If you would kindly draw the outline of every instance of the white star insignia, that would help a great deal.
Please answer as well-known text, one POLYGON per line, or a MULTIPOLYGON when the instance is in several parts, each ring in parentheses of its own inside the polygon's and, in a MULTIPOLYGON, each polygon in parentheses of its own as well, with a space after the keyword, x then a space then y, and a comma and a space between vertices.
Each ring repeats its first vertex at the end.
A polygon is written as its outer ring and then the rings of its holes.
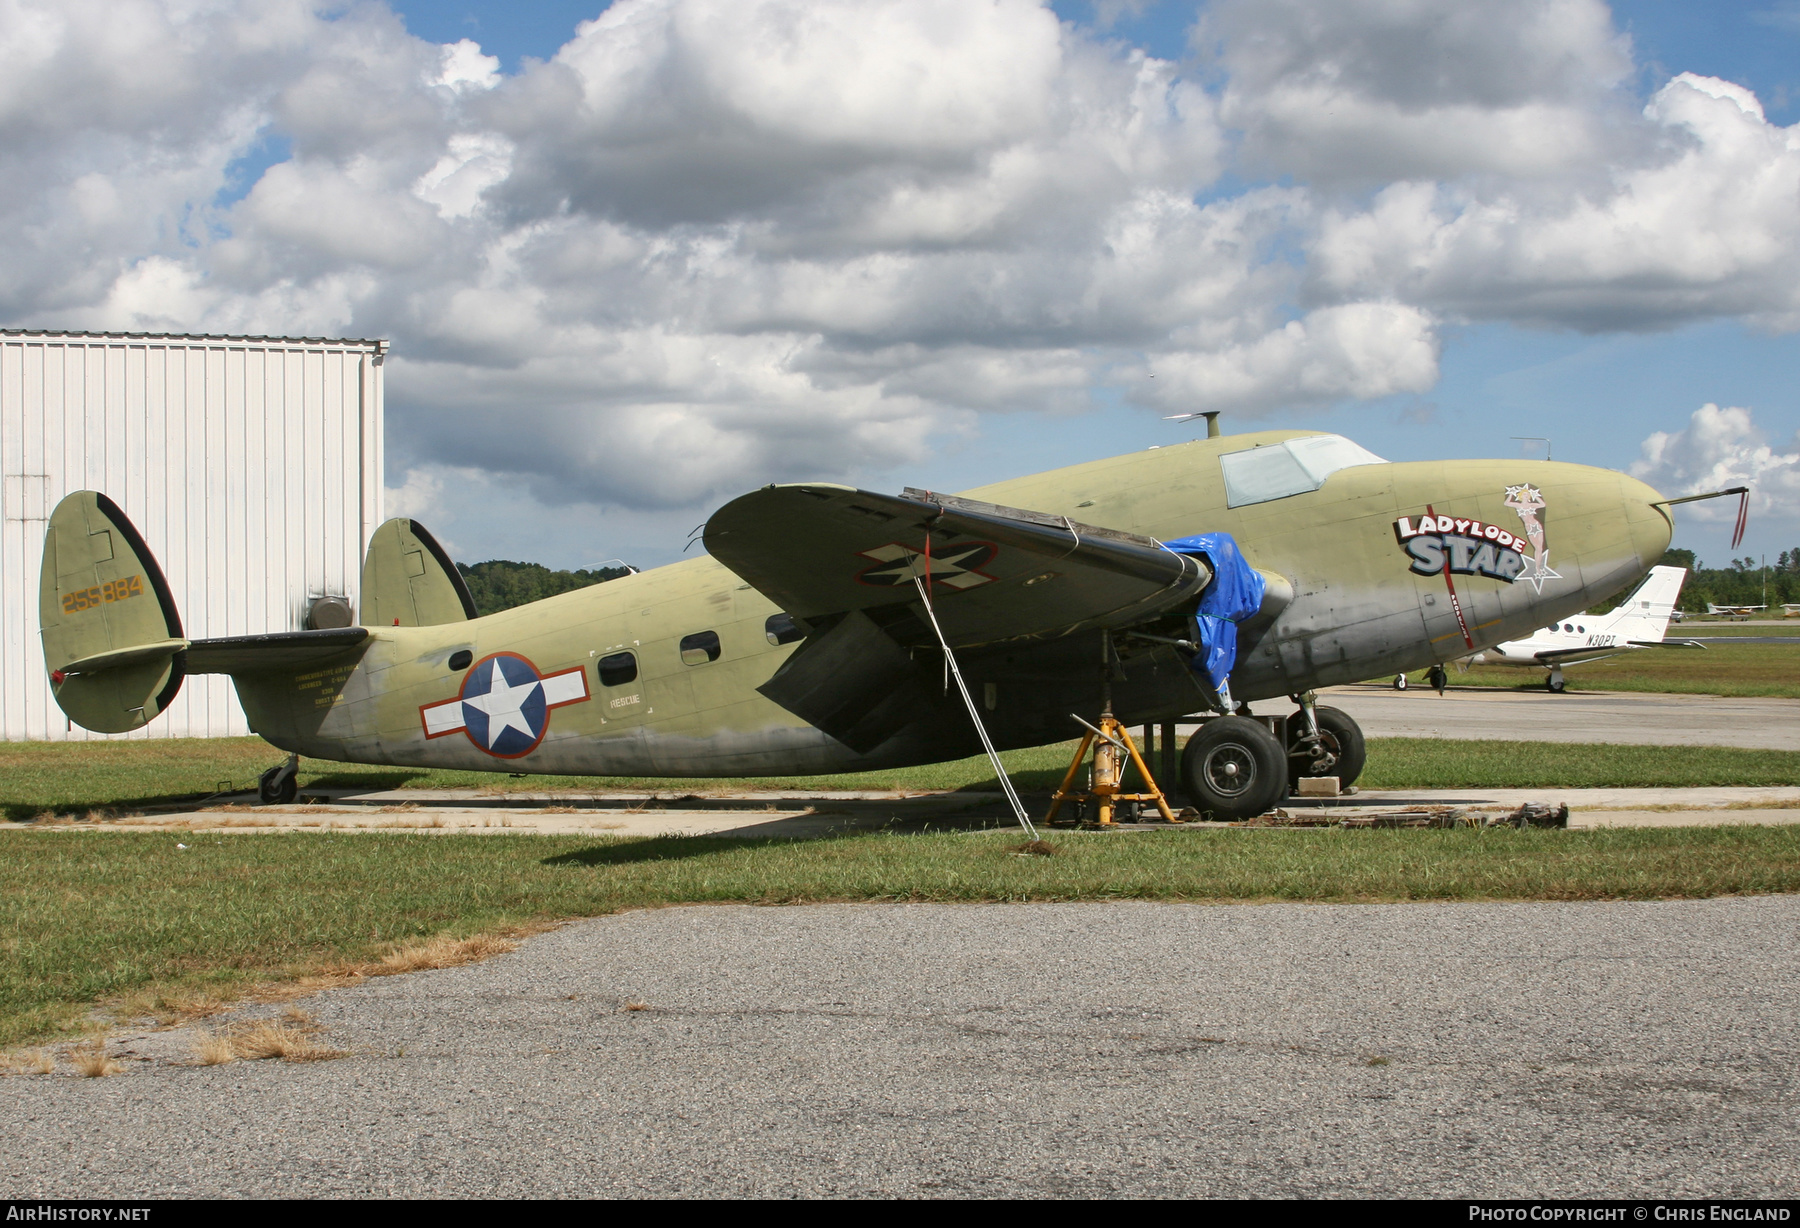
POLYGON ((526 683, 516 686, 509 684, 496 663, 490 666, 488 693, 480 696, 465 696, 463 702, 487 715, 489 719, 487 740, 490 750, 508 728, 516 729, 529 739, 537 736, 522 713, 523 706, 541 685, 541 680, 535 678, 526 683))

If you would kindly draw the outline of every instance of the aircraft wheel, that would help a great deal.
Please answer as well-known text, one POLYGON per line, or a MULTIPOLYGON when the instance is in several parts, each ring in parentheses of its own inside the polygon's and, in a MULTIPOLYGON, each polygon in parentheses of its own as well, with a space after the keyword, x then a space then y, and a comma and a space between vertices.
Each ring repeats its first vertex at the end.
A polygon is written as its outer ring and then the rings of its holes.
POLYGON ((1394 679, 1392 685, 1395 690, 1402 691, 1408 689, 1409 681, 1406 673, 1400 673, 1394 679))
POLYGON ((1266 727, 1256 721, 1234 715, 1210 719, 1189 739, 1181 759, 1181 779, 1188 798, 1204 815, 1218 821, 1236 821, 1265 813, 1285 797, 1288 787, 1288 764, 1284 749, 1266 727))
POLYGON ((283 763, 264 772, 259 778, 258 791, 261 804, 289 804, 297 798, 297 772, 290 770, 288 764, 283 763))
POLYGON ((1567 684, 1565 679, 1552 674, 1546 680, 1545 686, 1550 692, 1558 694, 1565 692, 1567 684))
POLYGON ((1366 744, 1363 733, 1355 721, 1344 711, 1332 707, 1318 706, 1315 710, 1322 746, 1334 758, 1315 770, 1314 765, 1318 761, 1292 753, 1292 746, 1305 736, 1304 716, 1298 714, 1290 718, 1288 724, 1290 743, 1289 774, 1295 780, 1303 776, 1338 776, 1341 788, 1347 789, 1360 775, 1366 764, 1366 744))

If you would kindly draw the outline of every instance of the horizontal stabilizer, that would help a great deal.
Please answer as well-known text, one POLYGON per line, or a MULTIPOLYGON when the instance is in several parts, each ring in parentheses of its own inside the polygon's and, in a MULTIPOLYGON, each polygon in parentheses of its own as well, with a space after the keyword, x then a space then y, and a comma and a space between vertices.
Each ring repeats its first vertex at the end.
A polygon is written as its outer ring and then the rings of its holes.
POLYGON ((145 644, 97 653, 66 664, 57 672, 64 676, 96 674, 107 670, 131 667, 158 662, 166 662, 189 646, 190 641, 183 639, 168 639, 145 644))
POLYGON ((349 627, 194 640, 187 649, 186 670, 189 674, 246 674, 272 669, 290 669, 345 656, 364 644, 370 634, 365 627, 349 627))

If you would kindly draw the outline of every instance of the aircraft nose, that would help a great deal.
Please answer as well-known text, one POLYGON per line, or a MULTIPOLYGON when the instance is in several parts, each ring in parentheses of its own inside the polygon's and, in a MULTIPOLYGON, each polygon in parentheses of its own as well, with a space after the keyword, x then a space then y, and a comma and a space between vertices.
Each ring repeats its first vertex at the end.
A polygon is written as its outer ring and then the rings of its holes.
POLYGON ((1629 542, 1639 561, 1641 570, 1646 570, 1658 563, 1669 548, 1673 529, 1673 520, 1668 508, 1659 502, 1665 497, 1648 484, 1622 473, 1619 477, 1621 502, 1629 542))

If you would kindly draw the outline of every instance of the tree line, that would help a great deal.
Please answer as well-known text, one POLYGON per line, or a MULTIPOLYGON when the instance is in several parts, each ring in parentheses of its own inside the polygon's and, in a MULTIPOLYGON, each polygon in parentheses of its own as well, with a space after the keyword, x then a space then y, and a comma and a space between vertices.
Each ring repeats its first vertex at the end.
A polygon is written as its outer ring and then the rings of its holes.
POLYGON ((473 565, 458 563, 457 568, 468 587, 479 614, 484 616, 570 591, 632 574, 630 567, 605 567, 594 570, 553 570, 540 564, 505 560, 491 560, 473 565))
POLYGON ((1679 598, 1679 608, 1686 612, 1704 612, 1708 602, 1718 605, 1768 605, 1775 607, 1783 603, 1800 602, 1800 546, 1792 550, 1780 552, 1774 562, 1766 565, 1754 558, 1731 559, 1724 568, 1709 568, 1689 549, 1669 549, 1660 561, 1664 564, 1683 567, 1690 571, 1679 598))

